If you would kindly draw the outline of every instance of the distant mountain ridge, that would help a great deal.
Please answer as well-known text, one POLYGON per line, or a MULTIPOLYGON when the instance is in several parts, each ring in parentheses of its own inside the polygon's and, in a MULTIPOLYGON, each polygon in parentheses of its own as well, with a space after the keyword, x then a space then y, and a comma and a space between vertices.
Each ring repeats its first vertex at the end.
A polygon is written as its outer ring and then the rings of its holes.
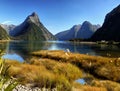
POLYGON ((83 23, 80 29, 77 34, 77 37, 75 38, 80 39, 87 39, 91 37, 98 28, 100 28, 100 25, 94 25, 87 21, 83 22, 83 23))
POLYGON ((99 41, 103 40, 110 41, 120 41, 120 5, 119 5, 110 12, 106 15, 104 22, 101 28, 97 30, 91 38, 92 41, 99 41))
POLYGON ((57 40, 67 40, 75 38, 77 35, 78 30, 81 28, 81 25, 75 25, 69 30, 63 31, 59 33, 58 32, 55 36, 59 39, 57 40))
POLYGON ((90 38, 97 29, 100 28, 100 25, 92 25, 90 22, 86 21, 85 22, 84 21, 82 25, 78 24, 80 25, 74 25, 71 29, 58 33, 55 35, 58 39, 59 40, 65 40, 78 39, 86 39, 90 38))
POLYGON ((10 36, 12 36, 13 39, 22 40, 55 40, 56 39, 54 35, 48 31, 40 21, 38 15, 34 12, 26 18, 24 22, 17 26, 12 30, 9 32, 10 36))
POLYGON ((9 31, 13 30, 16 26, 12 24, 8 25, 9 24, 0 24, 1 27, 6 30, 6 31, 9 35, 9 31))

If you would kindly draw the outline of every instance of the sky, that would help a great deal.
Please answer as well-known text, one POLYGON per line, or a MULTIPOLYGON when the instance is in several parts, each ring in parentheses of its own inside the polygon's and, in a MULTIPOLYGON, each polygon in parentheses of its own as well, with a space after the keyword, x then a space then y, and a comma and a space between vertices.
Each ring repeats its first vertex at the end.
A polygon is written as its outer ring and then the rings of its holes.
POLYGON ((85 21, 88 21, 92 23, 93 24, 98 24, 102 25, 104 21, 106 14, 108 13, 120 4, 120 0, 0 0, 0 23, 7 24, 11 24, 18 25, 24 21, 28 15, 32 14, 32 12, 36 12, 38 15, 40 19, 40 20, 43 24, 51 33, 55 34, 62 31, 70 29, 73 25, 80 24, 81 24, 85 21))

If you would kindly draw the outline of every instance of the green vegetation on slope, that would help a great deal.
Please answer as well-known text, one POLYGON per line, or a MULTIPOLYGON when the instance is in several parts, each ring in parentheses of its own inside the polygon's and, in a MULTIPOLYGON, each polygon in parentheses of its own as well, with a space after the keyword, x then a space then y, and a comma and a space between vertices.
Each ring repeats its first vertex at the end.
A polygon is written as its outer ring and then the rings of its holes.
POLYGON ((0 40, 9 40, 10 39, 9 36, 5 30, 0 26, 0 40))
POLYGON ((40 21, 38 15, 34 12, 26 18, 25 21, 18 26, 17 26, 11 31, 9 32, 11 33, 9 33, 12 38, 13 36, 13 39, 18 40, 23 40, 32 41, 39 40, 37 41, 42 40, 42 41, 47 40, 55 40, 56 39, 54 35, 49 32, 40 21))
POLYGON ((21 34, 15 37, 13 37, 13 39, 26 40, 32 41, 39 40, 37 41, 41 40, 45 40, 45 38, 41 30, 38 26, 33 23, 29 23, 24 29, 25 30, 21 30, 24 32, 21 32, 21 34))

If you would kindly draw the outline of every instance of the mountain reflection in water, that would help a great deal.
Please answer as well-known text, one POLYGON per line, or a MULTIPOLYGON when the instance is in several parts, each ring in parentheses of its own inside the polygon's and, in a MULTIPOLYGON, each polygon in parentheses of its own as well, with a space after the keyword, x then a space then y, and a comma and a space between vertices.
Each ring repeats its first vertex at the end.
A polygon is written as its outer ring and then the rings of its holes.
POLYGON ((1 43, 0 46, 0 50, 5 53, 6 53, 3 57, 7 59, 16 58, 16 60, 21 61, 18 59, 24 60, 30 56, 27 55, 31 52, 41 50, 62 50, 66 51, 66 49, 68 49, 72 52, 85 54, 99 56, 105 56, 114 57, 118 57, 120 56, 119 51, 120 53, 120 47, 113 45, 104 45, 92 44, 76 43, 69 42, 59 41, 26 41, 22 42, 15 42, 1 43), (6 55, 8 56, 6 57, 5 55, 6 55), (22 58, 19 58, 20 57, 22 58))

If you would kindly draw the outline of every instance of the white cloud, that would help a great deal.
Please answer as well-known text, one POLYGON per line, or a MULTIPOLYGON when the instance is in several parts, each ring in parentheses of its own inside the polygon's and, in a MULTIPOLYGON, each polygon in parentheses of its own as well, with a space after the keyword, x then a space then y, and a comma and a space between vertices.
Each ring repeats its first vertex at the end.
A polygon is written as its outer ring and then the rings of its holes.
POLYGON ((13 21, 7 21, 9 20, 2 22, 2 24, 9 24, 13 21))

